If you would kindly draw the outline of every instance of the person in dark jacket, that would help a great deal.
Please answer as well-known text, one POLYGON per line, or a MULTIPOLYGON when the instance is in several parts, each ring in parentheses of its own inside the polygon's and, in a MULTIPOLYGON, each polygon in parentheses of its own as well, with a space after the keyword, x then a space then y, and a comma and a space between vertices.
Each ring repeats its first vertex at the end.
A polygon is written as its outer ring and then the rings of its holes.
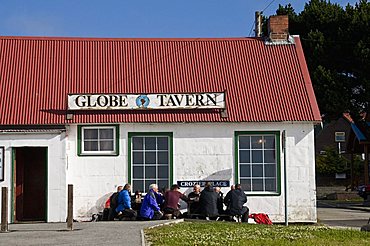
POLYGON ((201 189, 199 184, 195 184, 193 188, 193 192, 189 193, 188 198, 189 199, 188 202, 189 203, 188 208, 188 213, 189 215, 194 214, 199 214, 200 212, 200 206, 199 202, 200 196, 200 189, 201 189))
POLYGON ((217 194, 218 197, 217 201, 217 205, 218 213, 221 214, 225 214, 223 213, 225 212, 223 207, 224 201, 223 203, 224 199, 224 195, 221 191, 221 188, 219 187, 215 187, 214 190, 217 194))
POLYGON ((130 184, 126 184, 121 192, 119 193, 118 198, 118 205, 116 209, 116 211, 121 220, 124 217, 129 218, 131 219, 136 218, 137 214, 136 211, 132 209, 131 204, 131 199, 130 195, 131 191, 131 186, 130 184))
POLYGON ((142 219, 147 220, 152 220, 161 219, 163 215, 158 204, 156 199, 158 190, 158 186, 156 184, 152 184, 149 186, 149 190, 148 192, 145 196, 143 200, 142 205, 140 211, 140 215, 142 219))
POLYGON ((235 190, 232 190, 228 192, 224 200, 225 205, 227 206, 229 210, 229 214, 232 216, 241 216, 242 222, 247 222, 248 220, 249 212, 249 208, 243 205, 247 202, 247 197, 243 190, 242 189, 241 184, 236 184, 235 186, 235 190))
POLYGON ((210 183, 208 182, 207 182, 204 189, 201 193, 200 198, 200 213, 208 219, 210 218, 208 217, 216 217, 218 216, 217 203, 218 196, 216 192, 213 189, 210 183))
POLYGON ((123 186, 118 186, 117 188, 117 192, 113 193, 110 197, 109 200, 110 206, 109 204, 109 209, 108 220, 112 221, 117 215, 116 209, 118 205, 118 199, 119 193, 123 190, 123 186))

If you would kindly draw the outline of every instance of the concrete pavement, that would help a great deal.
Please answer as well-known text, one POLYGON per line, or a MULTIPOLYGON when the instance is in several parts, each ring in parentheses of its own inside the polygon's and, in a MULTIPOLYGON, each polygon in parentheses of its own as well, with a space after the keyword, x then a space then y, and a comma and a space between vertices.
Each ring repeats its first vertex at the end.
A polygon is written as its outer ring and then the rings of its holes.
POLYGON ((6 233, 0 233, 0 245, 73 245, 128 245, 132 246, 141 245, 141 229, 163 223, 165 221, 115 221, 111 222, 94 222, 74 223, 74 231, 67 231, 66 223, 44 223, 22 224, 10 224, 9 227, 10 232, 6 233))
MULTIPOLYGON (((145 228, 164 223, 165 221, 114 221, 112 222, 94 222, 74 223, 74 230, 70 231, 66 230, 66 223, 43 223, 21 224, 10 224, 9 227, 10 232, 6 233, 0 233, 0 246, 5 245, 127 245, 132 246, 141 245, 141 230, 145 228)), ((370 216, 370 210, 356 209, 356 206, 349 206, 346 208, 338 208, 333 202, 318 202, 318 222, 333 227, 337 227, 352 228, 358 230, 367 223, 370 216)))
POLYGON ((360 229, 363 225, 367 224, 370 217, 370 208, 362 206, 358 203, 345 203, 330 201, 318 201, 318 206, 317 210, 318 216, 318 222, 332 227, 342 227, 356 229, 360 229))

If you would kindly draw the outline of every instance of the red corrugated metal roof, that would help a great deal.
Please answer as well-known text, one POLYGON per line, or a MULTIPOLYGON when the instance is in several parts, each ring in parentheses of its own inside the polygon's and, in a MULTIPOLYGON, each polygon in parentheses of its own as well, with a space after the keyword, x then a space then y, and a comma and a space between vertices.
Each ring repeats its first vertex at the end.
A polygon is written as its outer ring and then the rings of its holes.
POLYGON ((72 123, 158 122, 265 122, 288 121, 321 121, 320 116, 299 38, 294 38, 296 44, 274 45, 266 45, 263 40, 255 38, 137 39, 62 38, 30 37, 0 37, 0 125, 50 125, 72 123), (216 92, 226 91, 227 117, 222 118, 219 110, 140 110, 76 112, 72 120, 66 120, 67 98, 68 93, 160 93, 216 92))

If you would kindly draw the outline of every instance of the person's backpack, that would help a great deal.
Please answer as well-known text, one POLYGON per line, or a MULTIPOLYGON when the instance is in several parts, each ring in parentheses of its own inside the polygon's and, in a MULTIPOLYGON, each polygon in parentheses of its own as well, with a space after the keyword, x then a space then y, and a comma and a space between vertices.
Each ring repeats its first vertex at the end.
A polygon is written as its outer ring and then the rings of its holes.
POLYGON ((118 202, 119 192, 116 192, 112 194, 110 198, 110 208, 111 208, 115 210, 117 207, 118 206, 118 202))
POLYGON ((259 224, 264 224, 271 225, 273 224, 268 215, 263 213, 253 213, 255 214, 251 214, 250 213, 249 218, 253 218, 256 223, 259 224))

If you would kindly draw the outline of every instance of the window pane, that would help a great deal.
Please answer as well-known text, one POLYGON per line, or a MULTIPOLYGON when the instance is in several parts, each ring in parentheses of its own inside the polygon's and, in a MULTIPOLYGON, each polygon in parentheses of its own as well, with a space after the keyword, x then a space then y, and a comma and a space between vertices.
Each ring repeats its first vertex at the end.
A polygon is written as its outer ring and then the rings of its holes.
POLYGON ((275 192, 276 190, 276 179, 266 179, 265 182, 265 190, 267 191, 271 191, 275 192))
POLYGON ((132 191, 134 192, 139 191, 144 192, 144 181, 142 180, 133 180, 133 184, 132 184, 133 186, 132 191))
POLYGON ((276 165, 274 164, 265 164, 265 177, 276 177, 276 165))
POLYGON ((265 140, 264 147, 266 149, 275 149, 275 136, 265 136, 264 139, 265 140))
POLYGON ((263 180, 261 179, 252 179, 252 190, 255 191, 263 191, 263 180))
POLYGON ((246 165, 242 164, 240 166, 240 177, 251 177, 250 165, 246 165))
POLYGON ((98 139, 98 129, 84 129, 84 139, 98 139))
POLYGON ((168 178, 169 175, 167 174, 169 173, 168 166, 158 166, 157 168, 158 174, 158 178, 168 178))
POLYGON ((145 164, 156 164, 156 153, 154 152, 145 152, 145 164))
POLYGON ((144 152, 138 151, 134 151, 133 154, 133 164, 140 164, 140 165, 144 164, 143 153, 144 152))
POLYGON ((264 153, 264 162, 267 163, 276 163, 275 152, 274 150, 265 150, 264 153))
POLYGON ((157 162, 159 164, 167 164, 169 163, 168 158, 168 154, 167 150, 166 152, 164 152, 160 151, 162 152, 157 152, 158 159, 157 162))
POLYGON ((157 140, 157 149, 160 150, 168 150, 168 137, 158 137, 157 140))
POLYGON ((145 137, 145 150, 155 150, 156 148, 156 137, 145 137))
POLYGON ((146 166, 145 169, 145 179, 151 178, 152 179, 154 178, 155 180, 156 176, 156 167, 154 166, 146 166))
POLYGON ((98 151, 98 141, 84 141, 84 151, 98 151))
POLYGON ((114 150, 114 146, 113 141, 101 141, 100 144, 100 150, 103 151, 112 151, 114 150))
POLYGON ((162 179, 164 180, 159 180, 158 182, 158 186, 161 190, 165 190, 165 188, 169 188, 169 183, 168 179, 162 179))
POLYGON ((262 143, 263 141, 262 136, 253 136, 251 137, 252 145, 252 149, 262 149, 262 143))
POLYGON ((113 134, 113 129, 101 129, 99 130, 100 138, 101 140, 106 139, 114 139, 113 134))
POLYGON ((143 150, 143 137, 134 137, 132 138, 133 150, 143 150))
POLYGON ((242 189, 245 191, 251 191, 251 179, 245 179, 241 178, 240 181, 241 186, 242 184, 242 189))
POLYGON ((262 150, 253 150, 252 153, 252 163, 262 163, 263 159, 262 161, 262 150))
POLYGON ((145 191, 148 192, 149 190, 149 185, 154 184, 156 184, 157 183, 155 179, 150 180, 148 179, 146 180, 145 181, 145 191))
POLYGON ((240 150, 239 153, 239 162, 242 163, 250 163, 250 151, 248 150, 240 150))
POLYGON ((144 167, 142 166, 134 166, 133 169, 133 179, 143 179, 144 177, 144 167))
POLYGON ((257 164, 259 165, 252 165, 252 176, 255 177, 262 177, 263 175, 263 165, 261 164, 257 164))
POLYGON ((250 149, 250 136, 240 136, 239 139, 239 149, 250 149))

